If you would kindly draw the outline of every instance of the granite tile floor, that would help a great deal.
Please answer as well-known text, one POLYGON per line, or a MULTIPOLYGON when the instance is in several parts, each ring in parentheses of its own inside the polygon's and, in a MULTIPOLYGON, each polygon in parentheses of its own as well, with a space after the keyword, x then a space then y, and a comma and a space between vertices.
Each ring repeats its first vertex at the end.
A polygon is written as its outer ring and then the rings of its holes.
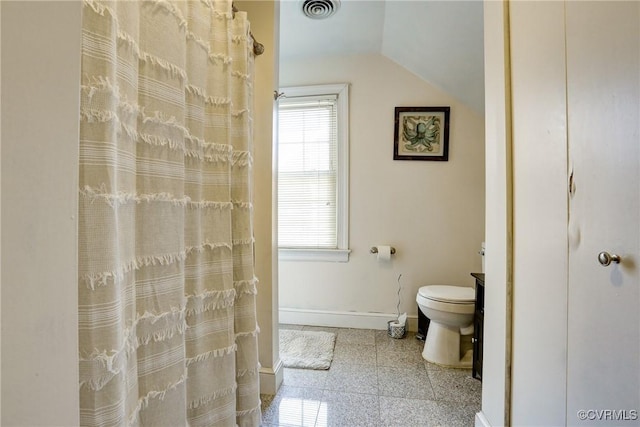
POLYGON ((329 371, 284 368, 284 382, 276 395, 261 395, 263 426, 296 427, 304 426, 329 427, 383 426, 407 427, 428 426, 473 426, 475 413, 480 411, 481 401, 481 382, 471 377, 471 370, 449 369, 425 362, 421 356, 423 342, 415 339, 414 333, 408 333, 404 339, 392 339, 385 331, 318 327, 294 325, 280 325, 284 329, 319 330, 337 333, 333 360, 329 371))

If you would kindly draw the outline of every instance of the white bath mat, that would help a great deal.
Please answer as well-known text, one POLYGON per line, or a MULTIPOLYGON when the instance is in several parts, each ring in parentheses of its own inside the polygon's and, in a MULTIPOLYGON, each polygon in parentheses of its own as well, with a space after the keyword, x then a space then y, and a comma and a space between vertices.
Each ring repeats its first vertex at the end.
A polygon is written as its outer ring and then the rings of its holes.
POLYGON ((279 333, 280 355, 281 360, 284 366, 290 368, 296 368, 324 370, 329 369, 332 360, 335 341, 336 337, 334 333, 318 331, 305 331, 280 329, 279 333))

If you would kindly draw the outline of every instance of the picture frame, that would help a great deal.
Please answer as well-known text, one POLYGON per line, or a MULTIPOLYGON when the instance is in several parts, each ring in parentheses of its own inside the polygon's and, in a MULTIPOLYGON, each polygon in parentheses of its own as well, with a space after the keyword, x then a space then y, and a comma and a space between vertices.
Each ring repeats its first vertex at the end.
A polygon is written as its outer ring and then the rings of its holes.
POLYGON ((395 107, 394 138, 394 160, 444 161, 448 161, 450 107, 395 107))

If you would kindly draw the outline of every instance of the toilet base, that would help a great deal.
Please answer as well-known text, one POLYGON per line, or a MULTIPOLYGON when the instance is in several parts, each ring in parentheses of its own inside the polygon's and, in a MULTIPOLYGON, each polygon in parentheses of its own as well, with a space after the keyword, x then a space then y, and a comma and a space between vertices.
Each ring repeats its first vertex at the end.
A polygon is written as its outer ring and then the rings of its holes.
POLYGON ((446 367, 471 369, 472 365, 472 356, 471 335, 460 335, 460 328, 441 324, 431 321, 422 354, 423 359, 429 362, 446 367))

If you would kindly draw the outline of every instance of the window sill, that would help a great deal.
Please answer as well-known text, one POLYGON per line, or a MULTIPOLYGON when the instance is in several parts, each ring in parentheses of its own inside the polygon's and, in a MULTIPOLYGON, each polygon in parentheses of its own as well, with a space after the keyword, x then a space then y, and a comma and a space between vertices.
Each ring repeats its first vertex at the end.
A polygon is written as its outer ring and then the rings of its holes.
POLYGON ((279 261, 315 261, 338 262, 348 262, 350 250, 348 249, 297 249, 279 248, 279 261))

